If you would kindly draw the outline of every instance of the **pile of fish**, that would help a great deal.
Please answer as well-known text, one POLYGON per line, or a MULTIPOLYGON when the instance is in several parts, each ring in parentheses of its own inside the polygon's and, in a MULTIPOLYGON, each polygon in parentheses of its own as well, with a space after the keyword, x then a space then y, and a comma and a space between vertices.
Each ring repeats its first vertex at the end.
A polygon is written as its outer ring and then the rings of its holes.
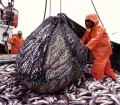
POLYGON ((116 73, 117 79, 116 81, 112 81, 111 78, 105 77, 104 82, 100 82, 95 80, 93 77, 88 74, 85 75, 81 78, 76 81, 76 83, 72 84, 64 90, 58 93, 54 94, 38 94, 31 91, 21 84, 19 82, 16 78, 15 72, 16 70, 15 64, 6 64, 1 66, 0 67, 0 105, 120 105, 120 77, 119 73, 116 73))

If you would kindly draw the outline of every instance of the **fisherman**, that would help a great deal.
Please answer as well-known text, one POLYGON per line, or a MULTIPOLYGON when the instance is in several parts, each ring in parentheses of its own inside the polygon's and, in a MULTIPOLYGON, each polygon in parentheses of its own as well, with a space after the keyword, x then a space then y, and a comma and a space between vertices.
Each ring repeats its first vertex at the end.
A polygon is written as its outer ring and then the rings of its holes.
POLYGON ((101 80, 100 81, 104 79, 104 74, 113 79, 114 80, 116 80, 116 77, 114 72, 112 68, 111 69, 111 64, 109 58, 112 53, 112 50, 109 38, 105 28, 99 24, 99 19, 97 15, 95 14, 89 14, 88 16, 87 14, 85 21, 86 31, 82 38, 81 37, 80 42, 86 44, 84 43, 88 43, 84 46, 86 47, 91 51, 93 59, 93 63, 92 72, 93 77, 97 80, 101 80))
POLYGON ((8 6, 5 7, 4 10, 6 13, 6 15, 4 19, 6 21, 6 25, 11 24, 9 25, 13 25, 14 17, 14 11, 20 12, 16 9, 15 9, 11 3, 12 2, 8 2, 8 6))
POLYGON ((17 54, 19 50, 20 47, 24 41, 24 39, 22 37, 22 31, 18 31, 16 35, 15 33, 8 41, 11 45, 11 54, 17 54))

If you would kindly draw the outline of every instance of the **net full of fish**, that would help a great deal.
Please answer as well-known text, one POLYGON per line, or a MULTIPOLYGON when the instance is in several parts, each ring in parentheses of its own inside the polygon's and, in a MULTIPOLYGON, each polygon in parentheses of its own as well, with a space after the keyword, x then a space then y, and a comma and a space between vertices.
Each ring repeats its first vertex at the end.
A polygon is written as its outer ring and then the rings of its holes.
MULTIPOLYGON (((64 14, 61 13, 56 16, 50 17, 49 17, 36 29, 28 36, 23 44, 20 49, 16 60, 17 70, 19 80, 29 88, 40 93, 50 93, 57 92, 65 88, 73 82, 75 81, 84 73, 83 70, 87 62, 87 48, 86 48, 81 44, 77 35, 75 34, 77 33, 76 28, 73 29, 72 27, 76 27, 78 24, 71 20, 64 14)), ((85 31, 83 27, 79 25, 79 35, 83 35, 85 31)))
MULTIPOLYGON (((15 64, 5 64, 7 65, 0 66, 0 105, 120 105, 120 74, 118 73, 116 73, 117 78, 116 81, 112 81, 112 79, 105 76, 105 78, 103 82, 96 81, 92 76, 88 75, 88 71, 87 74, 82 75, 82 78, 79 78, 78 81, 65 88, 64 90, 58 93, 54 94, 39 94, 35 92, 32 91, 23 85, 19 83, 19 82, 16 78, 16 69, 15 64)), ((86 65, 86 70, 91 68, 87 68, 91 66, 86 65)))

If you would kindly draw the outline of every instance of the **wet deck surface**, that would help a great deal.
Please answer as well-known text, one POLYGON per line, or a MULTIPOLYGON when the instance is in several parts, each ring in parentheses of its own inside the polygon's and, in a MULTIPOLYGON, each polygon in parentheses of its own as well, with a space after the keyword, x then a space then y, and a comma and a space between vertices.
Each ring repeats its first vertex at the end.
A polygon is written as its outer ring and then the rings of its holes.
POLYGON ((0 65, 2 65, 8 63, 15 63, 16 59, 16 56, 18 55, 14 54, 10 55, 12 54, 2 54, 4 55, 0 55, 0 65))

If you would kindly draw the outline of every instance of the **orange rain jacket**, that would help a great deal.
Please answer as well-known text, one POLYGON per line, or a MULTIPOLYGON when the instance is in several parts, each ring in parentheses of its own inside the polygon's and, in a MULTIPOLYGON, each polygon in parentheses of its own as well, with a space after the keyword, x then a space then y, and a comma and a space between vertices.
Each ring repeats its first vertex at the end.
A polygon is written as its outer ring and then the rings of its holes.
POLYGON ((19 38, 17 34, 13 34, 12 36, 8 41, 11 45, 11 54, 17 54, 20 47, 24 40, 23 38, 19 38))
POLYGON ((112 50, 109 38, 107 32, 106 34, 106 29, 99 24, 99 19, 97 15, 95 14, 89 14, 91 15, 87 15, 85 20, 90 20, 94 22, 95 24, 93 28, 92 28, 90 32, 86 31, 86 32, 80 40, 83 43, 87 43, 86 46, 87 47, 91 50, 92 55, 93 59, 93 63, 92 74, 97 80, 103 80, 104 78, 104 74, 105 74, 110 77, 114 80, 116 79, 115 75, 111 67, 111 65, 109 59, 110 55, 112 54, 112 50))

